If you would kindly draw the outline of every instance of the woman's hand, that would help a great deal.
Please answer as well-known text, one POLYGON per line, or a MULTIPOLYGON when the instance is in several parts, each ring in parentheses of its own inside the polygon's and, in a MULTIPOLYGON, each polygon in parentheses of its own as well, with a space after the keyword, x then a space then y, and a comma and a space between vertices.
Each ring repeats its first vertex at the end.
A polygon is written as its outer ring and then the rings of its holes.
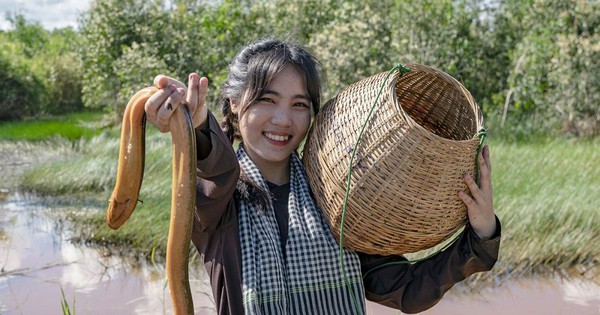
POLYGON ((187 105, 190 111, 192 117, 194 128, 200 127, 206 127, 208 110, 205 104, 205 98, 207 93, 208 79, 204 77, 200 78, 196 73, 190 73, 188 80, 188 88, 182 83, 172 78, 162 75, 155 76, 154 84, 159 90, 149 98, 145 105, 146 116, 148 121, 153 124, 162 132, 169 132, 169 121, 175 109, 182 103, 187 105))
POLYGON ((470 196, 461 190, 458 194, 467 207, 469 220, 472 227, 476 234, 482 239, 488 239, 496 232, 496 222, 493 205, 493 200, 491 176, 491 164, 489 152, 489 148, 486 144, 478 157, 480 180, 480 186, 478 186, 471 176, 465 173, 464 179, 472 195, 470 196))

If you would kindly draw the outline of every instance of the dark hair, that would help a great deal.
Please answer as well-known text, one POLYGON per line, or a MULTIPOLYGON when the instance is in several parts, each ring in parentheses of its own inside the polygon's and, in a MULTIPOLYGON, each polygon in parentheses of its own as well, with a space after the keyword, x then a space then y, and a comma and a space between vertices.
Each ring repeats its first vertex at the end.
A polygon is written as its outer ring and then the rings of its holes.
POLYGON ((279 72, 289 65, 293 66, 304 76, 308 94, 315 114, 319 111, 321 94, 320 64, 313 55, 297 44, 275 39, 262 39, 245 46, 234 58, 229 67, 229 74, 221 89, 221 93, 223 101, 221 109, 224 116, 220 126, 233 144, 234 139, 239 139, 238 116, 231 109, 231 100, 236 100, 240 105, 239 117, 262 95, 264 90, 272 81, 279 72))
MULTIPOLYGON (((269 38, 256 41, 242 48, 234 58, 229 67, 229 74, 221 89, 223 118, 221 122, 221 128, 232 144, 235 139, 241 140, 238 128, 238 120, 246 111, 262 95, 264 90, 281 71, 287 66, 293 66, 303 75, 313 111, 316 115, 320 109, 321 87, 320 64, 316 58, 304 48, 292 42, 269 38), (240 105, 239 114, 235 114, 230 107, 233 99, 240 105)), ((255 183, 253 183, 247 175, 241 172, 236 191, 238 197, 258 201, 263 207, 267 204, 269 195, 255 183)))

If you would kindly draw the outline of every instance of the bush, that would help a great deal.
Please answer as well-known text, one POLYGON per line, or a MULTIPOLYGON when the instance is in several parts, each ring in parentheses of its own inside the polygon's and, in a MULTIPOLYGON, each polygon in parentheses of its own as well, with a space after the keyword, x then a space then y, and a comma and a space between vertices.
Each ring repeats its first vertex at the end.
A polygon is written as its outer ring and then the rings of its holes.
POLYGON ((24 117, 31 116, 38 110, 42 97, 45 93, 44 88, 40 81, 24 67, 12 64, 0 54, 0 121, 5 120, 11 120, 20 119, 24 117))

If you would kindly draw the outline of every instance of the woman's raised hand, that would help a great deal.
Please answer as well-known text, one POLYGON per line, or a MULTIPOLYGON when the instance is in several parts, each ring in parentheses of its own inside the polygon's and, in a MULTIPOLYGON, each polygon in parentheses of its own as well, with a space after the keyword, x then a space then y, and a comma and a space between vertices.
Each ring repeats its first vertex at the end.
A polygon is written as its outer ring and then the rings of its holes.
POLYGON ((471 193, 471 196, 461 191, 458 193, 460 197, 466 205, 468 209, 468 215, 471 226, 477 235, 482 239, 488 239, 496 232, 496 222, 493 204, 493 200, 491 174, 491 164, 489 152, 489 148, 486 144, 478 157, 480 180, 480 185, 478 186, 471 176, 467 174, 463 177, 471 193))
POLYGON ((205 98, 207 93, 208 79, 204 77, 200 78, 197 73, 190 73, 188 80, 188 85, 187 87, 182 83, 170 77, 163 75, 156 76, 154 80, 154 84, 159 90, 149 98, 145 105, 146 116, 148 121, 153 124, 162 132, 169 132, 169 121, 175 109, 181 104, 186 104, 190 111, 192 117, 194 128, 200 127, 206 127, 208 110, 205 104, 205 98))

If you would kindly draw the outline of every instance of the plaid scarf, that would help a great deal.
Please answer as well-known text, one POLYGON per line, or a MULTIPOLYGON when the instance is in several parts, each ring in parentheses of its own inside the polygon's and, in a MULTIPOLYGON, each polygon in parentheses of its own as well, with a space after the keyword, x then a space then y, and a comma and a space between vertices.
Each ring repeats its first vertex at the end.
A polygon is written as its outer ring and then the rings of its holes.
MULTIPOLYGON (((251 202, 244 198, 240 198, 238 212, 242 259, 242 279, 243 303, 246 314, 311 314, 315 315, 354 314, 365 314, 364 293, 359 258, 354 252, 344 251, 344 266, 347 275, 346 279, 339 265, 339 248, 320 210, 311 196, 304 168, 298 157, 294 152, 291 157, 290 192, 288 204, 289 210, 289 228, 285 258, 282 252, 278 225, 270 201, 267 209, 261 209, 258 202, 251 202)), ((246 154, 240 144, 237 155, 242 171, 255 183, 268 192, 268 187, 259 170, 246 154)))

